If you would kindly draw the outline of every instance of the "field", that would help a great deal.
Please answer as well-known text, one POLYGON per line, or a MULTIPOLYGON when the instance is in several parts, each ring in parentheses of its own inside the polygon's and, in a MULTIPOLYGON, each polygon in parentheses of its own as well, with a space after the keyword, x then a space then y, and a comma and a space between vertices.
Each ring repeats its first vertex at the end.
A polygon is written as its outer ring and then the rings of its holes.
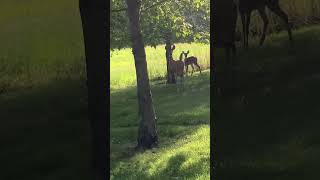
MULTIPOLYGON (((134 85, 136 84, 136 77, 135 73, 134 62, 131 49, 127 48, 119 51, 115 51, 111 52, 110 71, 110 84, 111 90, 115 89, 119 89, 134 85)), ((149 78, 152 80, 155 79, 161 79, 165 78, 166 74, 166 67, 165 50, 164 45, 160 45, 155 48, 150 47, 146 47, 146 52, 148 67, 149 78)), ((182 44, 176 43, 176 48, 173 52, 173 59, 178 60, 181 52, 189 50, 190 52, 188 56, 195 56, 199 58, 199 64, 201 67, 201 69, 208 69, 210 65, 210 47, 205 44, 199 44, 195 43, 191 44, 182 44)), ((189 67, 189 71, 191 72, 191 67, 189 67)))
MULTIPOLYGON (((283 32, 268 37, 265 46, 257 48, 257 42, 251 42, 252 46, 248 52, 240 50, 238 58, 239 72, 237 77, 239 90, 233 98, 226 99, 216 96, 212 106, 214 110, 216 148, 217 178, 223 180, 237 179, 256 180, 268 180, 273 179, 278 180, 318 179, 319 175, 317 171, 320 158, 319 130, 320 104, 319 105, 320 75, 319 46, 320 40, 320 26, 306 27, 293 32, 295 41, 293 48, 289 48, 287 34, 283 32), (242 96, 246 97, 246 101, 241 102, 242 96)), ((216 61, 223 58, 222 54, 216 61)))
MULTIPOLYGON (((39 179, 43 180, 56 179, 89 179, 90 154, 89 123, 87 119, 87 108, 84 59, 81 27, 77 1, 47 1, 31 0, 27 2, 9 1, 0 1, 0 7, 2 14, 0 21, 1 28, 0 33, 0 107, 1 133, 0 158, 2 163, 0 179, 12 180, 21 179, 39 179)), ((158 129, 160 144, 156 153, 147 152, 133 156, 124 154, 129 152, 126 148, 136 144, 136 125, 137 121, 136 94, 133 60, 129 48, 118 53, 114 53, 111 61, 112 117, 112 160, 114 179, 123 179, 123 175, 135 175, 122 167, 134 165, 131 171, 135 171, 137 176, 166 177, 173 174, 177 176, 193 177, 197 176, 201 179, 207 179, 209 168, 209 83, 209 72, 204 72, 201 76, 196 73, 186 84, 188 88, 182 93, 178 93, 175 86, 152 85, 156 111, 159 120, 158 129), (149 165, 144 161, 153 161, 157 164, 149 165), (147 167, 148 171, 138 170, 147 167), (123 54, 125 59, 120 58, 123 54), (125 99, 127 104, 123 105, 125 99), (198 165, 201 160, 201 166, 198 165)), ((153 58, 148 58, 151 77, 158 79, 164 75, 164 51, 161 45, 157 49, 147 48, 147 54, 159 54, 153 58)), ((178 44, 174 57, 178 58, 180 50, 190 50, 190 54, 204 57, 200 62, 204 69, 209 63, 208 46, 199 44, 178 44)), ((160 83, 161 79, 152 83, 160 83)))
MULTIPOLYGON (((87 108, 84 59, 82 33, 77 0, 42 1, 38 0, 19 1, 15 0, 1 0, 0 5, 0 118, 1 122, 0 141, 1 179, 7 180, 26 179, 56 180, 89 179, 90 152, 89 127, 87 108)), ((214 114, 217 144, 216 149, 217 175, 222 179, 318 179, 317 169, 320 157, 318 125, 319 107, 319 55, 320 30, 319 26, 298 29, 294 31, 295 47, 289 52, 286 33, 274 34, 267 37, 265 47, 256 49, 256 42, 252 42, 252 47, 248 54, 239 49, 239 65, 242 72, 239 77, 241 88, 240 95, 245 95, 249 102, 245 106, 235 99, 221 102, 218 98, 212 106, 217 113, 214 114)), ((162 179, 178 179, 182 177, 189 179, 208 179, 209 171, 209 95, 209 71, 187 78, 184 92, 172 85, 164 85, 164 48, 160 45, 155 49, 147 47, 148 65, 158 122, 158 131, 160 139, 159 148, 142 153, 133 153, 132 149, 136 143, 137 127, 137 105, 133 60, 129 49, 113 52, 110 63, 111 67, 111 139, 112 145, 111 162, 113 179, 137 178, 162 179)), ((289 0, 279 1, 290 9, 289 16, 297 27, 319 23, 319 0, 293 0, 286 4, 289 0)), ((200 44, 177 44, 177 48, 174 52, 174 59, 178 58, 180 51, 190 49, 190 54, 201 57, 200 64, 205 69, 209 63, 208 46, 200 44)), ((253 23, 253 32, 261 25, 257 18, 253 23)), ((271 32, 278 26, 271 25, 271 32)), ((218 55, 217 62, 224 57, 218 55)))
MULTIPOLYGON (((166 64, 164 47, 160 45, 157 49, 146 47, 149 75, 152 80, 152 90, 156 112, 158 119, 157 124, 160 141, 159 147, 143 153, 134 153, 133 149, 136 144, 138 120, 134 62, 130 49, 126 49, 112 54, 110 67, 111 73, 111 130, 111 147, 112 179, 125 179, 129 177, 132 179, 168 179, 172 178, 205 179, 209 179, 209 172, 210 130, 209 126, 210 112, 210 74, 208 70, 204 71, 202 74, 194 73, 193 77, 187 77, 184 84, 185 88, 183 91, 180 86, 166 84, 165 80, 166 64)), ((197 56, 202 69, 209 69, 209 46, 201 44, 176 44, 176 53, 173 54, 174 60, 179 58, 179 52, 189 50, 191 54, 197 56)))

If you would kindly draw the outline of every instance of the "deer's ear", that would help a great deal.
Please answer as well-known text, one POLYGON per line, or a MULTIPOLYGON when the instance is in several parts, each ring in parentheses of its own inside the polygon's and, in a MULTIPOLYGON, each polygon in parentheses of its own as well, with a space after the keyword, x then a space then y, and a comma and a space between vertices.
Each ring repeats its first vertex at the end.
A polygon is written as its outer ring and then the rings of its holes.
POLYGON ((184 51, 181 52, 184 53, 184 51))
POLYGON ((186 52, 189 53, 189 50, 186 52))

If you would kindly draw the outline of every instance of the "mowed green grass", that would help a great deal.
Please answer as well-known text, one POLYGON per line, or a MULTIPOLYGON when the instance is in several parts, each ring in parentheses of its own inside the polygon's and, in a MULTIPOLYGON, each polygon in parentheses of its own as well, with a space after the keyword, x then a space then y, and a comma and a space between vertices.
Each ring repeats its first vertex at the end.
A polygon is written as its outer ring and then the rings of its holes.
MULTIPOLYGON (((146 49, 148 68, 155 109, 157 117, 157 130, 159 137, 159 146, 153 149, 142 152, 137 152, 133 150, 137 143, 138 121, 138 112, 136 92, 136 80, 133 56, 130 49, 126 49, 112 53, 110 68, 111 74, 111 110, 111 179, 169 179, 173 178, 180 179, 210 179, 210 129, 209 125, 210 117, 210 73, 207 69, 201 74, 197 72, 193 75, 185 78, 184 89, 180 85, 167 85, 165 78, 166 70, 165 51, 163 46, 158 46, 156 49, 148 47, 146 49)), ((178 59, 181 51, 190 50, 190 54, 198 57, 200 66, 204 69, 209 68, 209 61, 210 57, 209 45, 199 44, 176 44, 176 49, 173 55, 174 59, 178 59)))
MULTIPOLYGON (((111 89, 115 89, 124 88, 128 86, 136 85, 136 77, 135 66, 131 48, 125 48, 127 49, 117 50, 111 52, 110 71, 110 85, 111 89)), ((166 75, 166 65, 165 50, 164 45, 159 45, 155 48, 151 47, 145 47, 146 52, 146 56, 148 68, 149 77, 152 81, 152 79, 163 79, 166 75)), ((210 66, 210 46, 207 44, 203 44, 193 43, 189 44, 185 43, 175 43, 176 48, 173 52, 173 56, 174 60, 178 60, 182 51, 186 52, 186 51, 190 50, 188 56, 195 56, 198 58, 198 62, 202 69, 208 69, 210 66)), ((191 72, 191 67, 189 67, 189 72, 191 72)))
POLYGON ((85 179, 90 179, 90 124, 87 118, 87 102, 86 97, 84 55, 81 26, 77 0, 63 1, 64 0, 52 1, 30 0, 26 1, 10 0, 0 1, 1 16, 0 21, 0 106, 0 135, 0 150, 1 170, 0 179, 12 180, 21 179, 41 179, 45 180, 56 179, 85 179))
POLYGON ((81 22, 78 7, 78 0, 62 1, 64 0, 52 1, 30 0, 21 2, 16 0, 4 0, 0 2, 0 12, 1 10, 0 24, 1 28, 0 33, 1 44, 0 42, 0 88, 4 91, 13 91, 20 88, 28 88, 38 84, 45 83, 53 79, 59 79, 85 77, 84 54, 84 50, 82 36, 81 22))
MULTIPOLYGON (((86 180, 90 179, 90 124, 87 118, 87 93, 85 81, 85 66, 81 24, 77 0, 65 1, 61 0, 53 1, 30 0, 25 2, 14 0, 5 0, 0 2, 1 15, 0 20, 0 122, 0 148, 1 170, 0 179, 10 180, 23 179, 60 180, 81 179, 86 180)), ((209 72, 205 72, 200 77, 196 72, 194 77, 187 79, 185 92, 178 92, 175 86, 158 85, 154 78, 164 75, 164 51, 162 46, 158 46, 156 50, 147 47, 147 54, 158 53, 157 59, 148 59, 155 107, 158 118, 159 147, 155 149, 156 153, 147 152, 134 154, 130 148, 136 144, 137 126, 138 120, 137 116, 135 76, 132 55, 128 53, 124 58, 114 55, 110 63, 112 68, 111 77, 112 101, 111 125, 112 129, 112 149, 111 158, 113 179, 124 179, 132 177, 163 177, 167 179, 172 175, 193 179, 206 179, 209 175, 209 72), (123 75, 131 78, 117 78, 123 75), (150 70, 153 65, 155 71, 150 70)), ((201 57, 199 62, 204 69, 208 66, 208 58, 209 47, 205 45, 193 44, 178 44, 174 57, 178 60, 180 50, 190 50, 190 55, 195 55, 201 57)), ((119 55, 124 52, 132 52, 128 49, 124 49, 119 55)))
MULTIPOLYGON (((295 41, 293 48, 289 48, 287 34, 283 32, 267 37, 266 44, 262 47, 258 47, 256 42, 251 42, 251 48, 246 52, 239 48, 237 61, 240 69, 237 85, 239 89, 235 97, 227 99, 216 97, 213 104, 216 134, 216 156, 217 167, 216 178, 223 180, 237 179, 242 180, 268 180, 272 179, 277 180, 319 179, 318 166, 320 159, 319 127, 320 107, 319 99, 320 83, 320 54, 319 50, 320 36, 320 26, 301 28, 293 33, 295 41), (247 97, 247 105, 241 103, 241 96, 247 97)), ((217 64, 222 63, 224 57, 222 52, 216 59, 217 64)))

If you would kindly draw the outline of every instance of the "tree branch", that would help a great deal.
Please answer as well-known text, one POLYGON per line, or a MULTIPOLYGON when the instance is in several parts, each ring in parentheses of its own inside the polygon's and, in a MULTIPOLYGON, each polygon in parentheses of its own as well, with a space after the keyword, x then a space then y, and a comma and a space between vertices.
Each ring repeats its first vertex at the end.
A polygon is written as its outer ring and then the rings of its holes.
POLYGON ((141 10, 141 13, 148 10, 149 9, 150 9, 162 4, 163 3, 167 1, 170 1, 168 0, 163 0, 158 2, 157 2, 152 5, 151 5, 148 7, 141 10))
MULTIPOLYGON (((150 9, 162 4, 163 3, 167 1, 170 1, 168 0, 164 0, 157 2, 152 5, 150 5, 150 6, 145 8, 140 11, 142 13, 150 9)), ((121 12, 125 11, 129 8, 125 7, 127 8, 115 9, 111 10, 112 13, 121 12)))
POLYGON ((115 12, 120 12, 125 11, 129 8, 124 8, 120 9, 114 9, 110 11, 114 13, 115 12))

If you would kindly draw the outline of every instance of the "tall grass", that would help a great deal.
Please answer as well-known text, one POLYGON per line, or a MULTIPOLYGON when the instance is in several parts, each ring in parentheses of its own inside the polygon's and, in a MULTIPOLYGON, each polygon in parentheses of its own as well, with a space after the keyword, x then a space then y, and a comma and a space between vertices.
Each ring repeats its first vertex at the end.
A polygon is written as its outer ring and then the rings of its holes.
MULTIPOLYGON (((128 48, 120 51, 116 50, 111 52, 110 67, 110 85, 111 89, 115 88, 116 89, 122 88, 131 85, 135 85, 136 81, 135 67, 132 52, 130 48, 128 48)), ((165 50, 164 45, 159 45, 156 49, 151 47, 146 47, 146 56, 148 68, 149 77, 151 80, 157 78, 161 78, 165 77, 166 73, 166 65, 165 50)), ((205 44, 196 44, 198 43, 186 44, 187 43, 181 44, 175 44, 176 48, 173 52, 173 57, 175 60, 179 59, 180 52, 190 50, 189 56, 194 56, 198 57, 198 62, 202 69, 208 69, 210 66, 210 49, 209 45, 205 44)))
POLYGON ((82 32, 77 0, 61 1, 63 0, 54 1, 44 0, 46 1, 36 0, 21 1, 15 0, 2 0, 0 3, 0 37, 1 41, 0 46, 0 91, 10 91, 18 87, 20 88, 48 81, 53 79, 71 77, 85 77, 84 56, 84 51, 82 37, 82 32))
MULTIPOLYGON (((293 28, 298 28, 302 26, 316 24, 320 23, 320 0, 279 0, 281 8, 288 14, 290 23, 292 23, 293 28)), ((285 28, 283 21, 277 16, 269 10, 267 10, 267 15, 269 18, 269 26, 268 33, 278 32, 285 28)), ((252 15, 250 31, 253 35, 257 35, 262 33, 263 29, 263 24, 262 20, 257 11, 254 11, 252 15)), ((238 31, 242 31, 240 18, 239 17, 238 26, 238 31)))

